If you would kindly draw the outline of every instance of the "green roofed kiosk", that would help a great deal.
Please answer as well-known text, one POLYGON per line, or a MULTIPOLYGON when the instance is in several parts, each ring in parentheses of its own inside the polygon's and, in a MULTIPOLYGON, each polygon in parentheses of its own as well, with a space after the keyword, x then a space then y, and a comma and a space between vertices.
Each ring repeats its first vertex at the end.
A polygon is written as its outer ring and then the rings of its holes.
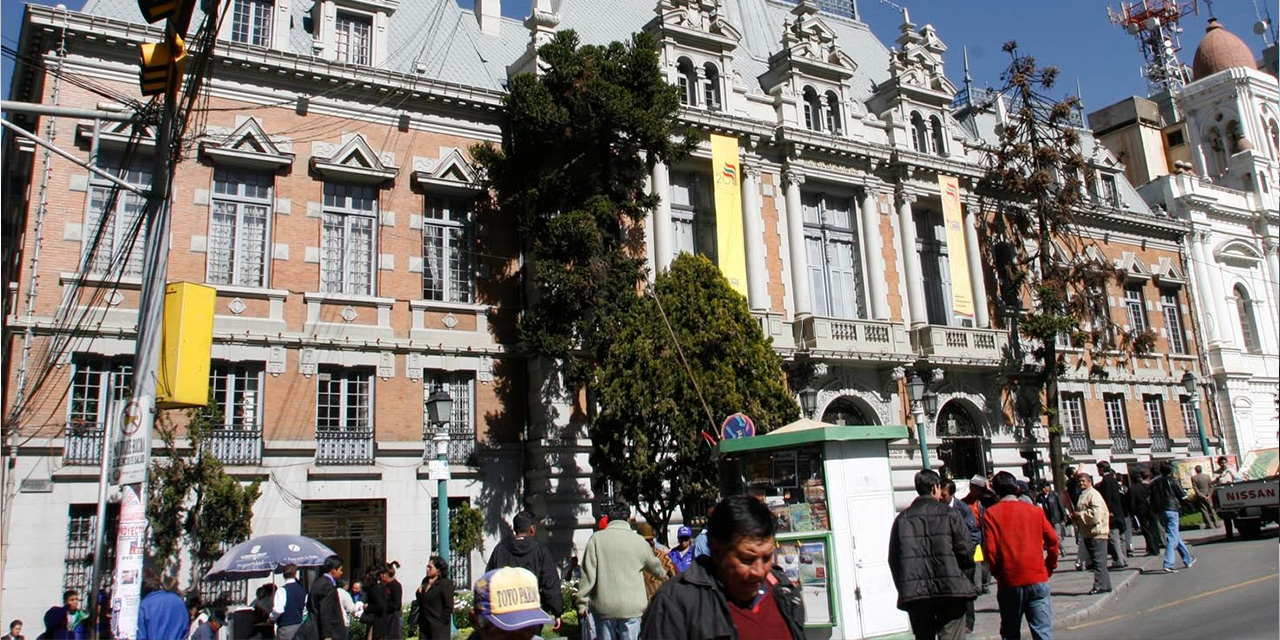
POLYGON ((887 442, 908 437, 906 426, 837 426, 804 418, 766 434, 722 440, 717 446, 723 472, 722 489, 724 495, 747 493, 765 500, 778 524, 776 563, 804 589, 806 635, 809 639, 870 638, 909 630, 908 616, 896 608, 897 594, 888 565, 889 534, 895 514, 887 442))

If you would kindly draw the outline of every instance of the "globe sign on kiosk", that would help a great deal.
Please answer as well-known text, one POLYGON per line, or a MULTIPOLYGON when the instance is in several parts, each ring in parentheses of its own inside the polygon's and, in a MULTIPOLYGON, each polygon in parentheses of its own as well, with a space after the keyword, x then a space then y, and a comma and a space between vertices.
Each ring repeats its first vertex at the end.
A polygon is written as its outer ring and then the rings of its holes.
POLYGON ((745 414, 739 412, 731 415, 722 423, 721 432, 721 439, 726 440, 756 436, 756 427, 750 417, 745 414))

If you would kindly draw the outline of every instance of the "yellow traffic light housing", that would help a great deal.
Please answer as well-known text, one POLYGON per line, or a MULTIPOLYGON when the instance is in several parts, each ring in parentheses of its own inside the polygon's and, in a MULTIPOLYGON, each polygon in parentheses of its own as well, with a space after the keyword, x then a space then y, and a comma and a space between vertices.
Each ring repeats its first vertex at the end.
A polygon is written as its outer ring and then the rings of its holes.
POLYGON ((149 23, 155 23, 161 20, 168 18, 174 14, 178 8, 179 4, 178 0, 138 0, 138 6, 144 18, 149 23))
POLYGON ((183 39, 175 34, 170 34, 170 41, 163 43, 144 43, 140 45, 140 87, 143 95, 149 96, 176 91, 177 85, 185 71, 187 56, 183 39))

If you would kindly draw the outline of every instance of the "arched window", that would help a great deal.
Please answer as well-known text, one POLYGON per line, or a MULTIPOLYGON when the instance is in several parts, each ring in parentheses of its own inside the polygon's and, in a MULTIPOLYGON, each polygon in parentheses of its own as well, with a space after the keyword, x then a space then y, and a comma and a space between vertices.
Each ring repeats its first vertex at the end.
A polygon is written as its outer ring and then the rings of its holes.
POLYGON ((929 153, 929 137, 926 124, 923 118, 919 112, 912 112, 910 121, 912 132, 913 149, 918 152, 925 153, 929 153))
POLYGON ((1257 328, 1253 312, 1253 303, 1247 291, 1243 285, 1237 284, 1234 289, 1234 298, 1239 318, 1242 340, 1242 346, 1248 353, 1258 353, 1260 349, 1257 328))
POLYGON ((817 93, 812 87, 806 86, 803 92, 803 99, 804 119, 806 128, 810 130, 817 131, 821 130, 821 102, 817 93))
POLYGON ((680 92, 680 100, 682 105, 692 106, 696 106, 696 88, 697 84, 696 75, 692 62, 687 58, 679 58, 677 65, 678 76, 677 81, 680 92))
POLYGON ((933 151, 938 155, 945 155, 946 146, 944 142, 945 136, 942 124, 940 120, 937 116, 930 117, 930 123, 933 145, 933 151))
POLYGON ((825 110, 827 130, 833 133, 838 134, 842 133, 843 128, 842 123, 842 116, 839 102, 839 98, 834 91, 829 91, 825 93, 826 112, 825 110))
POLYGON ((716 66, 711 63, 706 63, 704 67, 703 95, 706 108, 712 110, 720 110, 722 107, 721 94, 721 78, 716 66))
POLYGON ((854 426, 875 425, 874 421, 868 418, 869 412, 864 410, 858 401, 846 396, 842 396, 831 402, 822 415, 822 421, 831 424, 843 426, 856 425, 854 426))

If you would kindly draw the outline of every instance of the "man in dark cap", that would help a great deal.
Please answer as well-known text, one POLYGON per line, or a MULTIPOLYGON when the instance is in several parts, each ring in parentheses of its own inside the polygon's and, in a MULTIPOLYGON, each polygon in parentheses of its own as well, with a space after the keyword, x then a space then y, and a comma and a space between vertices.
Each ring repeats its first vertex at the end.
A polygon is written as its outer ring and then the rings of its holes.
POLYGON ((548 548, 536 539, 537 520, 529 511, 521 511, 512 520, 513 537, 504 539, 493 551, 486 567, 486 572, 506 567, 517 567, 526 569, 537 577, 542 610, 551 614, 555 619, 555 628, 559 628, 560 619, 563 613, 563 599, 561 593, 561 578, 555 561, 548 548))

